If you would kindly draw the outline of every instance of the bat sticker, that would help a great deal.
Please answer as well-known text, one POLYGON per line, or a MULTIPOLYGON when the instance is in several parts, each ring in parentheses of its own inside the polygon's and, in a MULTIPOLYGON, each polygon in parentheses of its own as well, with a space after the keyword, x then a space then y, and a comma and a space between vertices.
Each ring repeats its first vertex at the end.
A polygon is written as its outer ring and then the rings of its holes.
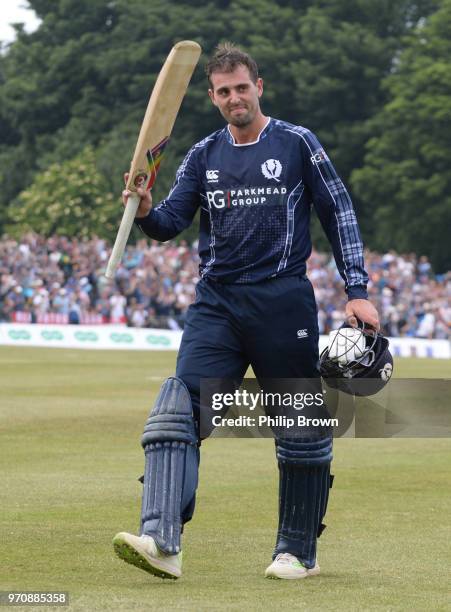
POLYGON ((169 141, 169 137, 166 137, 151 150, 147 150, 147 157, 150 175, 147 187, 148 189, 152 187, 155 181, 162 159, 164 155, 164 150, 166 146, 169 141))

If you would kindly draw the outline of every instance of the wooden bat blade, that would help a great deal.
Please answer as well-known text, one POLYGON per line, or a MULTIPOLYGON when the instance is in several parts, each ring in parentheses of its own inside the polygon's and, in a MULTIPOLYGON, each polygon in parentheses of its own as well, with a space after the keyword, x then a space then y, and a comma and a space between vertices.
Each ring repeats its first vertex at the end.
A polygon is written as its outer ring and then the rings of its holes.
POLYGON ((144 118, 131 164, 127 188, 134 191, 138 185, 145 184, 149 187, 153 186, 168 141, 194 69, 200 57, 201 49, 197 43, 192 41, 183 41, 176 44, 170 52, 156 81, 144 118))
MULTIPOLYGON (((130 169, 126 188, 134 192, 138 186, 146 185, 149 189, 153 184, 156 178, 166 146, 168 142, 179 110, 190 80, 201 54, 201 48, 199 44, 193 41, 181 41, 172 48, 162 68, 156 81, 149 101, 138 138, 130 169)), ((122 257, 133 222, 137 207, 136 198, 130 198, 126 208, 108 264, 105 275, 109 279, 113 279, 117 268, 122 257)))

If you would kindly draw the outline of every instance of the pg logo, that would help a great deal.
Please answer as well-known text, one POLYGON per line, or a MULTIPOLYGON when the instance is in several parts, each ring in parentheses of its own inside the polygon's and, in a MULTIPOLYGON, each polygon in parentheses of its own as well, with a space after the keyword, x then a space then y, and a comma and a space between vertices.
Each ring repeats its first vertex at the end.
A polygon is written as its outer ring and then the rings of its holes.
POLYGON ((212 192, 206 192, 207 197, 207 201, 210 208, 215 207, 213 208, 220 209, 226 207, 225 192, 221 190, 217 190, 212 192))
POLYGON ((312 155, 310 159, 312 163, 312 164, 316 164, 327 161, 327 156, 324 150, 320 149, 312 155))

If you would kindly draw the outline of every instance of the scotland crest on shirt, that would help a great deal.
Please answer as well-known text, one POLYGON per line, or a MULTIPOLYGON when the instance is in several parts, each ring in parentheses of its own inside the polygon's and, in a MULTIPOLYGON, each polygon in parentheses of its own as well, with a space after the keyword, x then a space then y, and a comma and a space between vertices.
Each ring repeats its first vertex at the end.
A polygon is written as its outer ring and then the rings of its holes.
POLYGON ((275 159, 268 159, 261 165, 261 169, 263 176, 269 180, 273 179, 280 183, 279 178, 281 174, 282 170, 282 166, 279 160, 275 159))

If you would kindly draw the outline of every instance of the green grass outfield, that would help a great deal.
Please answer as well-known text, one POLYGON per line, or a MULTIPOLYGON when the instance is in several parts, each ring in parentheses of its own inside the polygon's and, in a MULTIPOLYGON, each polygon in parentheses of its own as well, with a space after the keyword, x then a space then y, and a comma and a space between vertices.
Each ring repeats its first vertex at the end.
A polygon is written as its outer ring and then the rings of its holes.
MULTIPOLYGON (((116 559, 110 542, 119 530, 135 531, 138 524, 141 486, 136 479, 143 470, 143 455, 139 443, 143 425, 162 380, 174 370, 174 353, 86 351, 0 347, 1 506, 0 590, 68 590, 71 600, 69 610, 449 610, 450 475, 451 447, 450 439, 337 439, 333 468, 336 478, 327 518, 328 528, 318 544, 322 576, 302 581, 268 581, 262 575, 270 560, 276 528, 277 472, 272 440, 213 439, 203 444, 197 512, 184 537, 184 575, 178 582, 162 581, 116 559)), ((447 361, 398 360, 397 376, 449 377, 447 361)))

